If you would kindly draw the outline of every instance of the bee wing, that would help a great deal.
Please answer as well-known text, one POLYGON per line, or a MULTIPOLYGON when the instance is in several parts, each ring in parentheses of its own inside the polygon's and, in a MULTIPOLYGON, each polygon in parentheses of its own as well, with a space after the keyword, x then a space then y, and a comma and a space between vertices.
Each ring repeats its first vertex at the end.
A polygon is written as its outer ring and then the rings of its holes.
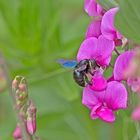
POLYGON ((59 59, 57 62, 61 64, 64 68, 73 68, 77 65, 77 61, 75 60, 69 60, 59 59))

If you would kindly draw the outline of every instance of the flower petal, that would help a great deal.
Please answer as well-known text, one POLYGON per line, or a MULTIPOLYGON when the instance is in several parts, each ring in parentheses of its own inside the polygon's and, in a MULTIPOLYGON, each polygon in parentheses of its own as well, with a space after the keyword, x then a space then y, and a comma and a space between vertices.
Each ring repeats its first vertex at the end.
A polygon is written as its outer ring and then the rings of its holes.
POLYGON ((101 27, 101 31, 103 35, 104 36, 108 39, 110 40, 121 39, 121 37, 120 32, 119 34, 115 28, 114 24, 115 16, 118 10, 119 10, 117 6, 116 8, 113 8, 107 11, 104 15, 102 19, 101 27))
POLYGON ((83 92, 82 103, 90 109, 91 109, 98 104, 102 103, 104 99, 105 91, 99 91, 101 92, 94 91, 88 86, 86 87, 85 87, 83 92))
POLYGON ((92 84, 91 89, 95 91, 101 91, 106 89, 107 85, 107 81, 103 76, 103 74, 99 71, 97 71, 92 78, 92 81, 91 79, 92 84))
POLYGON ((127 108, 127 98, 128 94, 127 96, 127 91, 125 87, 122 83, 116 81, 113 81, 109 82, 107 87, 104 101, 106 103, 107 107, 113 110, 123 109, 127 108))
POLYGON ((102 12, 102 7, 98 4, 97 4, 96 0, 85 0, 84 8, 86 12, 86 14, 87 12, 89 16, 97 16, 101 14, 102 12))
POLYGON ((86 34, 86 38, 93 37, 94 37, 98 38, 101 34, 101 19, 97 20, 93 20, 88 27, 86 34))
POLYGON ((104 107, 101 107, 98 111, 97 109, 97 113, 96 111, 98 117, 104 121, 109 122, 114 122, 115 120, 115 115, 114 115, 112 110, 108 108, 104 107))
POLYGON ((97 116, 96 111, 100 106, 101 108, 102 103, 100 103, 96 105, 91 109, 90 117, 92 117, 90 118, 94 120, 98 118, 98 114, 97 116))
POLYGON ((81 45, 77 55, 77 60, 80 61, 84 59, 94 59, 96 57, 97 43, 97 38, 93 37, 89 38, 83 41, 83 43, 81 45))
POLYGON ((127 80, 125 78, 125 74, 124 74, 128 67, 130 62, 131 62, 132 59, 134 55, 134 51, 127 51, 123 53, 117 58, 117 59, 114 66, 114 79, 117 80, 127 80))
POLYGON ((110 60, 111 58, 112 52, 114 48, 114 42, 106 39, 106 38, 101 35, 100 35, 98 39, 94 37, 89 38, 84 41, 81 45, 79 50, 77 56, 78 61, 85 59, 95 59, 97 63, 101 66, 104 66, 109 65, 110 60))
POLYGON ((100 37, 99 35, 97 46, 98 46, 96 52, 96 56, 95 56, 97 61, 101 66, 108 65, 109 65, 109 64, 113 50, 114 50, 114 42, 110 40, 107 39, 101 35, 100 37))

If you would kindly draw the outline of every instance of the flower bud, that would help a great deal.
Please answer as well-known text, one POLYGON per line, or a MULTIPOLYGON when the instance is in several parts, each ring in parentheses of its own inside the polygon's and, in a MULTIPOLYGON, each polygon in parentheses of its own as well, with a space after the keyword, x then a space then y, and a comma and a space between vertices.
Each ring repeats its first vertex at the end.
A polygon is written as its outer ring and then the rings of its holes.
POLYGON ((28 108, 27 111, 27 120, 26 124, 28 133, 30 133, 32 135, 35 133, 36 129, 36 108, 32 101, 31 100, 28 108))
POLYGON ((33 119, 27 119, 27 125, 26 123, 28 134, 29 132, 32 136, 36 131, 36 120, 35 119, 31 120, 33 119))
POLYGON ((22 135, 21 136, 21 131, 18 123, 15 130, 13 133, 13 137, 17 140, 17 139, 21 139, 22 135))

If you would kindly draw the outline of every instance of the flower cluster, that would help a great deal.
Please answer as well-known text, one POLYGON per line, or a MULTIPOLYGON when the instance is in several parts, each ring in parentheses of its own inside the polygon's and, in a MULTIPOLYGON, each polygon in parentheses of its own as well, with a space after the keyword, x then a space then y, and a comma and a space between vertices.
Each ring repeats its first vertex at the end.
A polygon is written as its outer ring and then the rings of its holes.
MULTIPOLYGON (((93 18, 87 29, 86 33, 85 38, 80 47, 77 54, 77 61, 80 61, 84 59, 88 59, 95 60, 98 65, 100 66, 92 76, 91 81, 91 85, 88 84, 84 89, 82 99, 82 103, 91 110, 90 116, 93 120, 98 118, 106 122, 115 122, 115 116, 114 112, 120 109, 126 109, 128 105, 127 106, 128 98, 128 92, 126 86, 130 86, 134 92, 140 92, 140 78, 132 76, 129 74, 132 68, 129 64, 130 64, 135 55, 135 50, 130 50, 124 49, 124 51, 120 54, 117 49, 120 47, 124 48, 124 46, 127 47, 123 42, 124 38, 122 34, 115 28, 115 17, 118 11, 119 11, 119 7, 112 8, 107 11, 100 6, 95 0, 85 0, 85 4, 84 8, 87 14, 93 18), (104 73, 111 65, 113 69, 109 79, 104 77, 104 73), (117 57, 114 65, 111 64, 112 54, 116 54, 117 57), (128 84, 125 86, 123 80, 128 84)), ((137 109, 138 111, 134 112, 133 118, 137 118, 137 114, 139 114, 140 109, 137 109)))

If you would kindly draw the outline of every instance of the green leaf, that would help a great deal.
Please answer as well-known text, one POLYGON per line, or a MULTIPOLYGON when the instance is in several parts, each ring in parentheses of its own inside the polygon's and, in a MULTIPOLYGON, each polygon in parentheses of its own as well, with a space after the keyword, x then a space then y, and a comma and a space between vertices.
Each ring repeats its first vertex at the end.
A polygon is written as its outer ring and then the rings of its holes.
POLYGON ((116 26, 120 32, 121 33, 127 38, 135 42, 136 43, 140 43, 140 27, 139 29, 140 21, 140 7, 139 9, 140 1, 138 0, 127 0, 127 2, 122 0, 119 0, 120 9, 118 13, 117 14, 115 24, 116 22, 116 26))

